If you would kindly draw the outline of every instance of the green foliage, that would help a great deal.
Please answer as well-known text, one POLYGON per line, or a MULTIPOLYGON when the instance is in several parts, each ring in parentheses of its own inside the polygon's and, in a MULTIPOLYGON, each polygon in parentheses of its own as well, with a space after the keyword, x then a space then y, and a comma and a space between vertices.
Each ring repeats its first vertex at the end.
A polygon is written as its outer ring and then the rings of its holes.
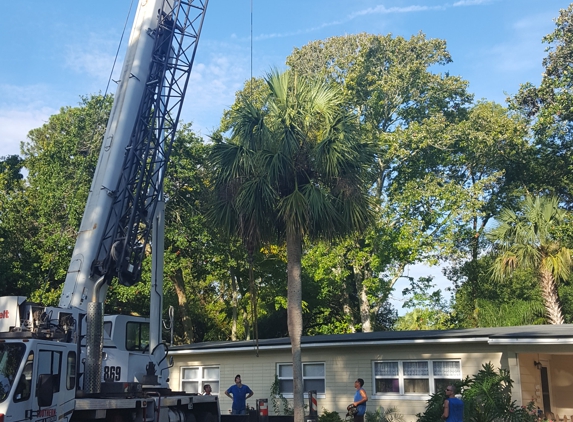
POLYGON ((394 328, 399 331, 410 330, 441 330, 453 328, 449 308, 449 304, 446 299, 442 297, 442 291, 438 289, 433 291, 430 290, 436 287, 433 282, 433 277, 421 277, 417 280, 411 280, 411 285, 402 292, 403 296, 411 295, 406 301, 402 307, 413 309, 403 316, 399 317, 394 328))
POLYGON ((565 9, 560 10, 559 15, 555 21, 555 30, 542 39, 547 45, 547 55, 543 61, 544 70, 540 86, 536 87, 530 83, 523 84, 517 95, 511 99, 512 107, 530 119, 534 136, 533 141, 536 153, 531 165, 527 172, 530 176, 529 184, 531 192, 551 192, 560 196, 570 208, 573 203, 573 180, 571 168, 571 152, 573 145, 573 94, 571 89, 573 85, 573 73, 571 67, 573 60, 573 3, 565 9))
POLYGON ((498 282, 491 277, 491 269, 496 257, 492 255, 485 255, 474 262, 465 262, 448 270, 448 278, 454 282, 455 290, 455 300, 452 307, 455 324, 457 328, 470 328, 494 326, 526 325, 544 323, 545 318, 541 321, 538 314, 535 310, 543 305, 539 285, 534 272, 524 269, 517 269, 510 275, 506 277, 503 283, 498 282), (512 309, 518 311, 513 314, 512 309))
POLYGON ((21 143, 22 159, 8 159, 1 166, 0 189, 6 189, 10 192, 0 202, 0 235, 4 241, 0 265, 6 285, 1 287, 3 294, 33 295, 44 303, 54 305, 54 299, 65 277, 75 236, 84 207, 111 106, 111 97, 94 96, 82 98, 78 107, 64 107, 42 126, 29 132, 27 141, 21 143), (23 165, 28 171, 26 185, 22 183, 19 169, 23 165))
POLYGON ((482 369, 473 377, 470 386, 463 392, 464 408, 464 414, 468 421, 479 422, 500 421, 533 421, 532 415, 524 408, 516 405, 514 400, 511 399, 511 390, 513 383, 509 375, 509 371, 505 369, 499 369, 496 371, 491 363, 483 365, 482 369))
MULTIPOLYGON (((533 422, 537 420, 530 409, 518 406, 511 398, 511 390, 513 383, 509 375, 509 371, 505 369, 495 370, 491 362, 483 365, 476 375, 454 383, 456 390, 461 393, 464 404, 464 421, 473 422, 533 422)), ((417 415, 417 422, 434 422, 440 420, 443 410, 443 403, 446 398, 445 391, 439 391, 431 396, 427 403, 425 413, 417 415)))
POLYGON ((340 254, 346 261, 353 257, 350 276, 376 281, 365 289, 374 315, 384 301, 380 292, 389 292, 408 264, 424 261, 432 263, 469 254, 475 260, 479 255, 484 227, 515 189, 522 186, 523 164, 529 150, 525 138, 527 128, 525 120, 494 103, 482 102, 472 105, 466 82, 460 78, 434 72, 438 67, 452 61, 443 40, 431 39, 420 33, 407 40, 401 37, 361 34, 336 37, 314 42, 295 50, 286 63, 302 75, 321 75, 329 83, 342 87, 345 100, 360 118, 361 136, 375 145, 377 161, 371 170, 372 194, 378 205, 378 217, 365 238, 349 244, 348 253, 340 254))
POLYGON ((334 239, 366 227, 373 213, 365 179, 374 157, 368 145, 356 136, 356 118, 345 108, 339 91, 318 80, 301 78, 294 72, 271 71, 265 78, 269 92, 262 107, 247 98, 239 103, 230 116, 231 139, 217 143, 213 146, 211 162, 215 172, 215 190, 211 220, 227 234, 241 239, 251 257, 256 248, 279 239, 286 242, 287 256, 287 323, 292 345, 294 405, 295 417, 302 420, 303 399, 300 344, 303 327, 302 280, 301 267, 303 237, 334 239))
POLYGON ((510 326, 533 325, 543 325, 545 322, 545 311, 543 305, 540 301, 529 301, 513 300, 507 303, 501 303, 477 298, 474 313, 477 323, 477 327, 493 327, 510 326))
POLYGON ((338 412, 334 411, 328 411, 327 409, 323 408, 322 412, 319 416, 318 418, 318 422, 342 422, 343 420, 340 416, 338 412))
POLYGON ((532 270, 536 272, 544 301, 548 319, 551 323, 558 324, 564 323, 556 284, 562 279, 567 279, 571 272, 573 251, 562 244, 551 229, 571 222, 571 217, 568 212, 559 206, 559 201, 556 197, 526 196, 518 209, 504 208, 498 217, 498 225, 488 232, 488 236, 498 248, 499 252, 492 268, 493 278, 499 281, 519 267, 532 270))
MULTIPOLYGON (((539 312, 543 290, 536 269, 516 268, 499 283, 488 273, 500 249, 492 249, 483 233, 504 207, 513 209, 526 192, 557 192, 566 208, 573 208, 571 157, 572 146, 573 5, 561 11, 553 33, 544 38, 548 48, 541 86, 525 85, 511 102, 511 110, 487 101, 474 102, 463 78, 438 71, 452 60, 444 40, 427 38, 422 32, 407 39, 390 35, 355 34, 316 41, 295 50, 287 59, 290 76, 273 74, 247 81, 213 137, 213 144, 206 144, 186 125, 177 135, 165 183, 166 197, 165 309, 172 304, 176 310, 176 342, 253 338, 255 304, 260 338, 287 336, 287 253, 284 242, 288 227, 301 228, 301 304, 304 335, 391 329, 397 316, 387 299, 408 264, 454 262, 447 276, 455 283, 455 300, 449 309, 442 294, 429 287, 410 290, 409 311, 395 326, 404 329, 495 326, 542 323, 539 312), (214 224, 205 216, 211 211, 207 200, 214 191, 220 219, 214 224), (366 226, 363 217, 372 210, 374 215, 363 233, 348 233, 350 226, 366 226), (361 212, 349 207, 363 187, 371 195, 361 199, 361 212), (334 208, 345 218, 327 219, 334 208), (251 262, 254 276, 251 287, 248 270, 251 262), (308 90, 309 81, 322 92, 308 90), (207 158, 219 154, 218 165, 207 158), (329 100, 337 106, 325 109, 329 100)), ((78 107, 65 107, 29 135, 22 147, 22 156, 0 157, 0 293, 22 295, 47 304, 56 305, 94 170, 112 99, 95 96, 83 98, 78 107), (28 181, 22 179, 21 168, 29 169, 28 181)), ((112 284, 106 302, 106 312, 139 313, 148 309, 149 264, 146 260, 142 284, 128 288, 112 284)), ((565 322, 573 322, 573 275, 562 274, 556 287, 565 322)), ((573 227, 568 221, 549 227, 550 237, 568 249, 573 248, 573 227)), ((551 260, 554 269, 563 259, 551 260)))
POLYGON ((391 408, 377 407, 375 411, 367 411, 365 415, 365 422, 404 422, 405 420, 402 414, 399 413, 396 408, 392 407, 391 408))
MULTIPOLYGON (((289 401, 284 397, 280 391, 280 388, 278 376, 275 373, 275 378, 272 384, 270 389, 271 403, 275 415, 293 415, 293 410, 289 403, 289 401)), ((331 412, 337 414, 336 412, 331 412)))

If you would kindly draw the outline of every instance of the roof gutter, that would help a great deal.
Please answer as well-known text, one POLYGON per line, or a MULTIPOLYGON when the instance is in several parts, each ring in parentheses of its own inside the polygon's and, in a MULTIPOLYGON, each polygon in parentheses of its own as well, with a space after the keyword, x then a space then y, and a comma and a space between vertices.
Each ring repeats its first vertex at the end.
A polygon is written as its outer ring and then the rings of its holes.
MULTIPOLYGON (((487 343, 490 341, 489 337, 470 337, 466 338, 452 338, 430 339, 391 340, 383 341, 364 341, 342 342, 314 343, 304 344, 300 345, 302 349, 309 349, 331 347, 345 347, 368 346, 384 346, 403 345, 426 344, 470 343, 487 343)), ((219 353, 249 351, 256 346, 249 344, 248 346, 230 347, 223 347, 199 349, 171 350, 169 352, 170 355, 181 355, 213 353, 219 353)), ((291 350, 291 344, 269 346, 259 345, 259 350, 291 350)))
POLYGON ((489 344, 504 345, 541 345, 545 344, 550 345, 573 344, 573 338, 502 338, 498 339, 494 338, 488 341, 489 344))

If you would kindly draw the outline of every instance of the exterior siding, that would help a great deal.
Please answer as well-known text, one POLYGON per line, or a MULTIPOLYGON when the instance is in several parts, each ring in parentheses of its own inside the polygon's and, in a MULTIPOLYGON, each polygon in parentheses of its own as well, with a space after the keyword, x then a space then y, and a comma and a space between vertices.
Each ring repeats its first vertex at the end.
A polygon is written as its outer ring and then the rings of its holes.
MULTIPOLYGON (((343 335, 321 336, 303 339, 303 362, 320 362, 325 364, 325 393, 318 396, 318 411, 337 411, 344 419, 347 405, 353 400, 354 382, 359 377, 365 380, 364 387, 369 396, 368 410, 373 411, 378 407, 394 407, 409 421, 416 421, 415 415, 424 411, 429 395, 375 395, 374 361, 440 360, 459 360, 461 364, 461 377, 471 376, 477 373, 485 363, 491 362, 496 368, 508 369, 514 382, 512 398, 519 404, 527 405, 532 399, 543 409, 542 396, 539 390, 541 376, 533 361, 538 361, 548 368, 551 409, 555 414, 573 416, 573 405, 569 397, 573 381, 573 325, 556 326, 509 327, 486 329, 456 330, 440 332, 399 332, 359 333, 343 335)), ((192 366, 218 366, 220 370, 220 407, 222 414, 229 414, 232 402, 223 393, 233 382, 236 374, 241 374, 244 383, 254 391, 254 397, 248 400, 249 406, 256 407, 256 398, 269 398, 269 414, 275 414, 270 393, 278 363, 291 363, 290 346, 287 339, 261 340, 261 347, 258 358, 250 342, 230 342, 208 343, 177 347, 169 351, 175 360, 171 372, 170 386, 174 390, 181 390, 181 368, 192 366)))
MULTIPOLYGON (((420 354, 420 345, 385 346, 317 347, 303 348, 303 362, 325 362, 325 373, 326 393, 318 398, 319 415, 323 410, 336 411, 344 418, 347 405, 351 403, 354 395, 354 381, 359 377, 365 380, 364 387, 369 396, 368 410, 372 411, 381 406, 385 408, 394 407, 405 416, 407 421, 414 421, 416 414, 424 411, 428 396, 424 395, 417 396, 383 397, 374 395, 373 372, 373 362, 380 360, 416 360, 461 359, 462 377, 476 373, 484 363, 491 362, 498 368, 503 361, 501 352, 493 352, 487 344, 458 343, 454 344, 425 346, 425 352, 420 354)), ((249 406, 256 407, 256 398, 269 398, 269 414, 274 414, 271 403, 270 390, 275 377, 277 363, 287 363, 291 362, 290 349, 280 350, 261 350, 257 358, 254 351, 244 352, 221 352, 202 355, 195 352, 191 356, 175 355, 170 384, 172 389, 181 389, 181 368, 195 365, 220 366, 220 406, 222 414, 227 414, 231 407, 231 400, 224 395, 224 391, 233 384, 235 375, 240 373, 244 384, 248 385, 256 394, 248 401, 249 406)))

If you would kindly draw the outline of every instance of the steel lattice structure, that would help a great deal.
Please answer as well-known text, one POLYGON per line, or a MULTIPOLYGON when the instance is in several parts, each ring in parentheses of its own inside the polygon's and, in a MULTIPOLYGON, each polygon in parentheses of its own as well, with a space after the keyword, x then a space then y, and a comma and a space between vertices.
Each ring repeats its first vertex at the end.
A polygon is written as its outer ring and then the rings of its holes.
POLYGON ((108 280, 117 275, 121 284, 131 285, 139 281, 142 261, 150 238, 152 224, 158 202, 162 195, 164 178, 194 60, 207 6, 208 0, 192 0, 188 1, 164 0, 162 8, 159 12, 159 24, 156 30, 147 33, 155 38, 151 68, 135 125, 126 152, 121 177, 115 190, 111 193, 114 197, 113 206, 106 225, 97 260, 92 265, 92 274, 105 275, 108 280))

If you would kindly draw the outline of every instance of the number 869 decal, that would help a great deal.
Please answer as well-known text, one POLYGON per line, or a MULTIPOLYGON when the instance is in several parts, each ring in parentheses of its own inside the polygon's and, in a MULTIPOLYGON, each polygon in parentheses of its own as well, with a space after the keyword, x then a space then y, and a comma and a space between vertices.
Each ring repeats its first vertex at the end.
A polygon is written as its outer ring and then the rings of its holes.
POLYGON ((105 366, 104 369, 104 381, 119 381, 121 377, 121 366, 105 366))

